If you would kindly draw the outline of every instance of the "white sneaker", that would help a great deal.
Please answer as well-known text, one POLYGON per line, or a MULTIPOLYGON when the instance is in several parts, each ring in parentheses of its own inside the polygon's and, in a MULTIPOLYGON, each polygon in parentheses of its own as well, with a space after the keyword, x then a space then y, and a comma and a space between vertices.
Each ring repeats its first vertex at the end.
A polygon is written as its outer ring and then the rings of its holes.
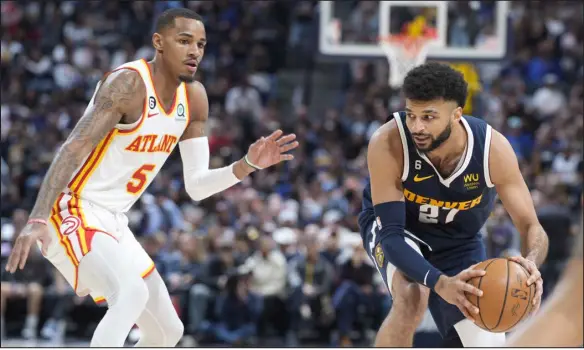
POLYGON ((21 334, 23 338, 27 340, 31 340, 36 339, 37 333, 36 335, 36 330, 29 326, 25 326, 22 331, 21 334))
POLYGON ((189 348, 193 348, 198 347, 199 344, 198 343, 194 336, 188 335, 184 335, 180 343, 180 347, 189 348))
POLYGON ((57 321, 51 319, 46 322, 41 331, 41 336, 46 339, 50 340, 54 342, 59 342, 63 341, 65 334, 67 325, 65 320, 57 321))
POLYGON ((51 319, 46 322, 40 332, 42 337, 48 339, 52 339, 56 334, 56 321, 53 319, 51 319))
POLYGON ((130 332, 128 336, 128 341, 132 343, 137 343, 139 340, 141 336, 141 332, 140 332, 139 328, 133 328, 130 332))

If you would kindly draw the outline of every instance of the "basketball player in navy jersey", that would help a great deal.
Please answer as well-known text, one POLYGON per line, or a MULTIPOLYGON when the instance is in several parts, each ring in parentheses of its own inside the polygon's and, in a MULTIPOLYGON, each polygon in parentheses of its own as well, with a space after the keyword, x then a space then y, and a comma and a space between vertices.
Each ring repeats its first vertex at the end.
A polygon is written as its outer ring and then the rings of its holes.
POLYGON ((548 238, 537 218, 530 194, 521 174, 514 151, 506 139, 481 119, 461 115, 467 95, 467 85, 460 73, 446 65, 428 62, 411 70, 405 78, 402 90, 406 99, 405 112, 394 113, 392 119, 378 129, 371 138, 368 149, 368 164, 370 180, 363 193, 363 208, 358 220, 364 244, 390 291, 393 305, 376 338, 376 347, 411 347, 414 333, 428 305, 443 339, 459 337, 465 347, 504 346, 505 334, 486 331, 473 324, 479 310, 467 301, 464 292, 480 296, 483 292, 466 282, 471 278, 484 275, 484 271, 472 271, 472 266, 487 259, 479 231, 490 215, 497 193, 521 235, 523 256, 510 258, 525 267, 530 274, 527 285, 536 284, 533 309, 538 309, 541 299, 543 282, 538 268, 545 259, 548 248, 548 238))

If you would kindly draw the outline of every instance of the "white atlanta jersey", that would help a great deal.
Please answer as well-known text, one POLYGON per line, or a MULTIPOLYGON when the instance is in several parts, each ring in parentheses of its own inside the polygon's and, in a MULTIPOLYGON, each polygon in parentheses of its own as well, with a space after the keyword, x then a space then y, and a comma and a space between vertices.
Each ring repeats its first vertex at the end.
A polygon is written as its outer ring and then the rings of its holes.
MULTIPOLYGON (((123 65, 113 70, 130 69, 139 73, 146 87, 146 98, 142 114, 137 122, 129 125, 119 124, 103 139, 84 161, 68 184, 69 191, 75 196, 92 202, 113 212, 127 212, 149 185, 179 141, 189 122, 189 107, 185 83, 181 83, 175 93, 174 100, 169 111, 165 111, 155 90, 150 69, 145 60, 137 60, 123 65)), ((100 85, 99 82, 90 103, 92 104, 100 85)))

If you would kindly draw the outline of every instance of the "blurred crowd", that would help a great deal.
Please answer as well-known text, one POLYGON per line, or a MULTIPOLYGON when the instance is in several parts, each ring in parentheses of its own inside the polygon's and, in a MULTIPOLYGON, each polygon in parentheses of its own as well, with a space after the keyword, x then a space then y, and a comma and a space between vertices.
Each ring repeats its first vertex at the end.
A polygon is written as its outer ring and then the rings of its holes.
MULTIPOLYGON (((86 298, 77 298, 59 274, 38 254, 32 256, 25 270, 10 276, 3 268, 15 237, 25 223, 44 175, 57 150, 83 112, 98 80, 108 71, 125 62, 154 56, 149 37, 157 14, 170 7, 189 7, 204 17, 209 43, 197 77, 207 88, 210 103, 209 136, 212 168, 223 166, 243 156, 249 144, 277 127, 296 134, 301 144, 292 162, 256 173, 234 187, 201 202, 193 202, 184 191, 180 158, 177 149, 138 203, 127 213, 133 230, 165 280, 190 340, 219 342, 234 345, 256 345, 272 334, 290 347, 312 338, 336 345, 350 345, 356 338, 369 339, 387 312, 387 292, 361 245, 356 218, 361 206, 361 192, 367 172, 365 152, 369 136, 394 111, 404 106, 400 95, 375 76, 375 63, 365 60, 347 61, 337 103, 321 115, 310 115, 308 106, 296 101, 292 113, 283 113, 277 97, 278 73, 286 69, 287 55, 294 55, 299 33, 316 37, 318 15, 316 1, 217 1, 58 2, 8 1, 1 2, 1 204, 2 272, 1 315, 2 332, 15 336, 57 338, 73 333, 85 337, 102 311, 86 298), (8 300, 26 300, 20 308, 8 300)), ((483 117, 512 142, 541 220, 550 237, 549 261, 542 267, 547 295, 564 264, 581 210, 583 111, 583 33, 582 4, 578 2, 518 2, 512 5, 513 55, 500 63, 457 64, 471 82, 468 114, 483 117)), ((482 231, 490 257, 518 254, 520 236, 500 204, 482 231)))

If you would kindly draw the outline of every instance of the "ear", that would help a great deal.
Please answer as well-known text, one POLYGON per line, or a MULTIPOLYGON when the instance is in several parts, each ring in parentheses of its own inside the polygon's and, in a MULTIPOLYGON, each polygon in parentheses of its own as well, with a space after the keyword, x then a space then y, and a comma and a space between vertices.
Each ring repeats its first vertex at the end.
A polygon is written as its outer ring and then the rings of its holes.
POLYGON ((153 46, 158 53, 162 53, 163 49, 163 41, 162 36, 158 33, 154 33, 152 37, 152 42, 153 46))
POLYGON ((455 108, 453 112, 454 117, 454 121, 458 122, 462 118, 463 112, 463 108, 459 106, 460 107, 455 108))

